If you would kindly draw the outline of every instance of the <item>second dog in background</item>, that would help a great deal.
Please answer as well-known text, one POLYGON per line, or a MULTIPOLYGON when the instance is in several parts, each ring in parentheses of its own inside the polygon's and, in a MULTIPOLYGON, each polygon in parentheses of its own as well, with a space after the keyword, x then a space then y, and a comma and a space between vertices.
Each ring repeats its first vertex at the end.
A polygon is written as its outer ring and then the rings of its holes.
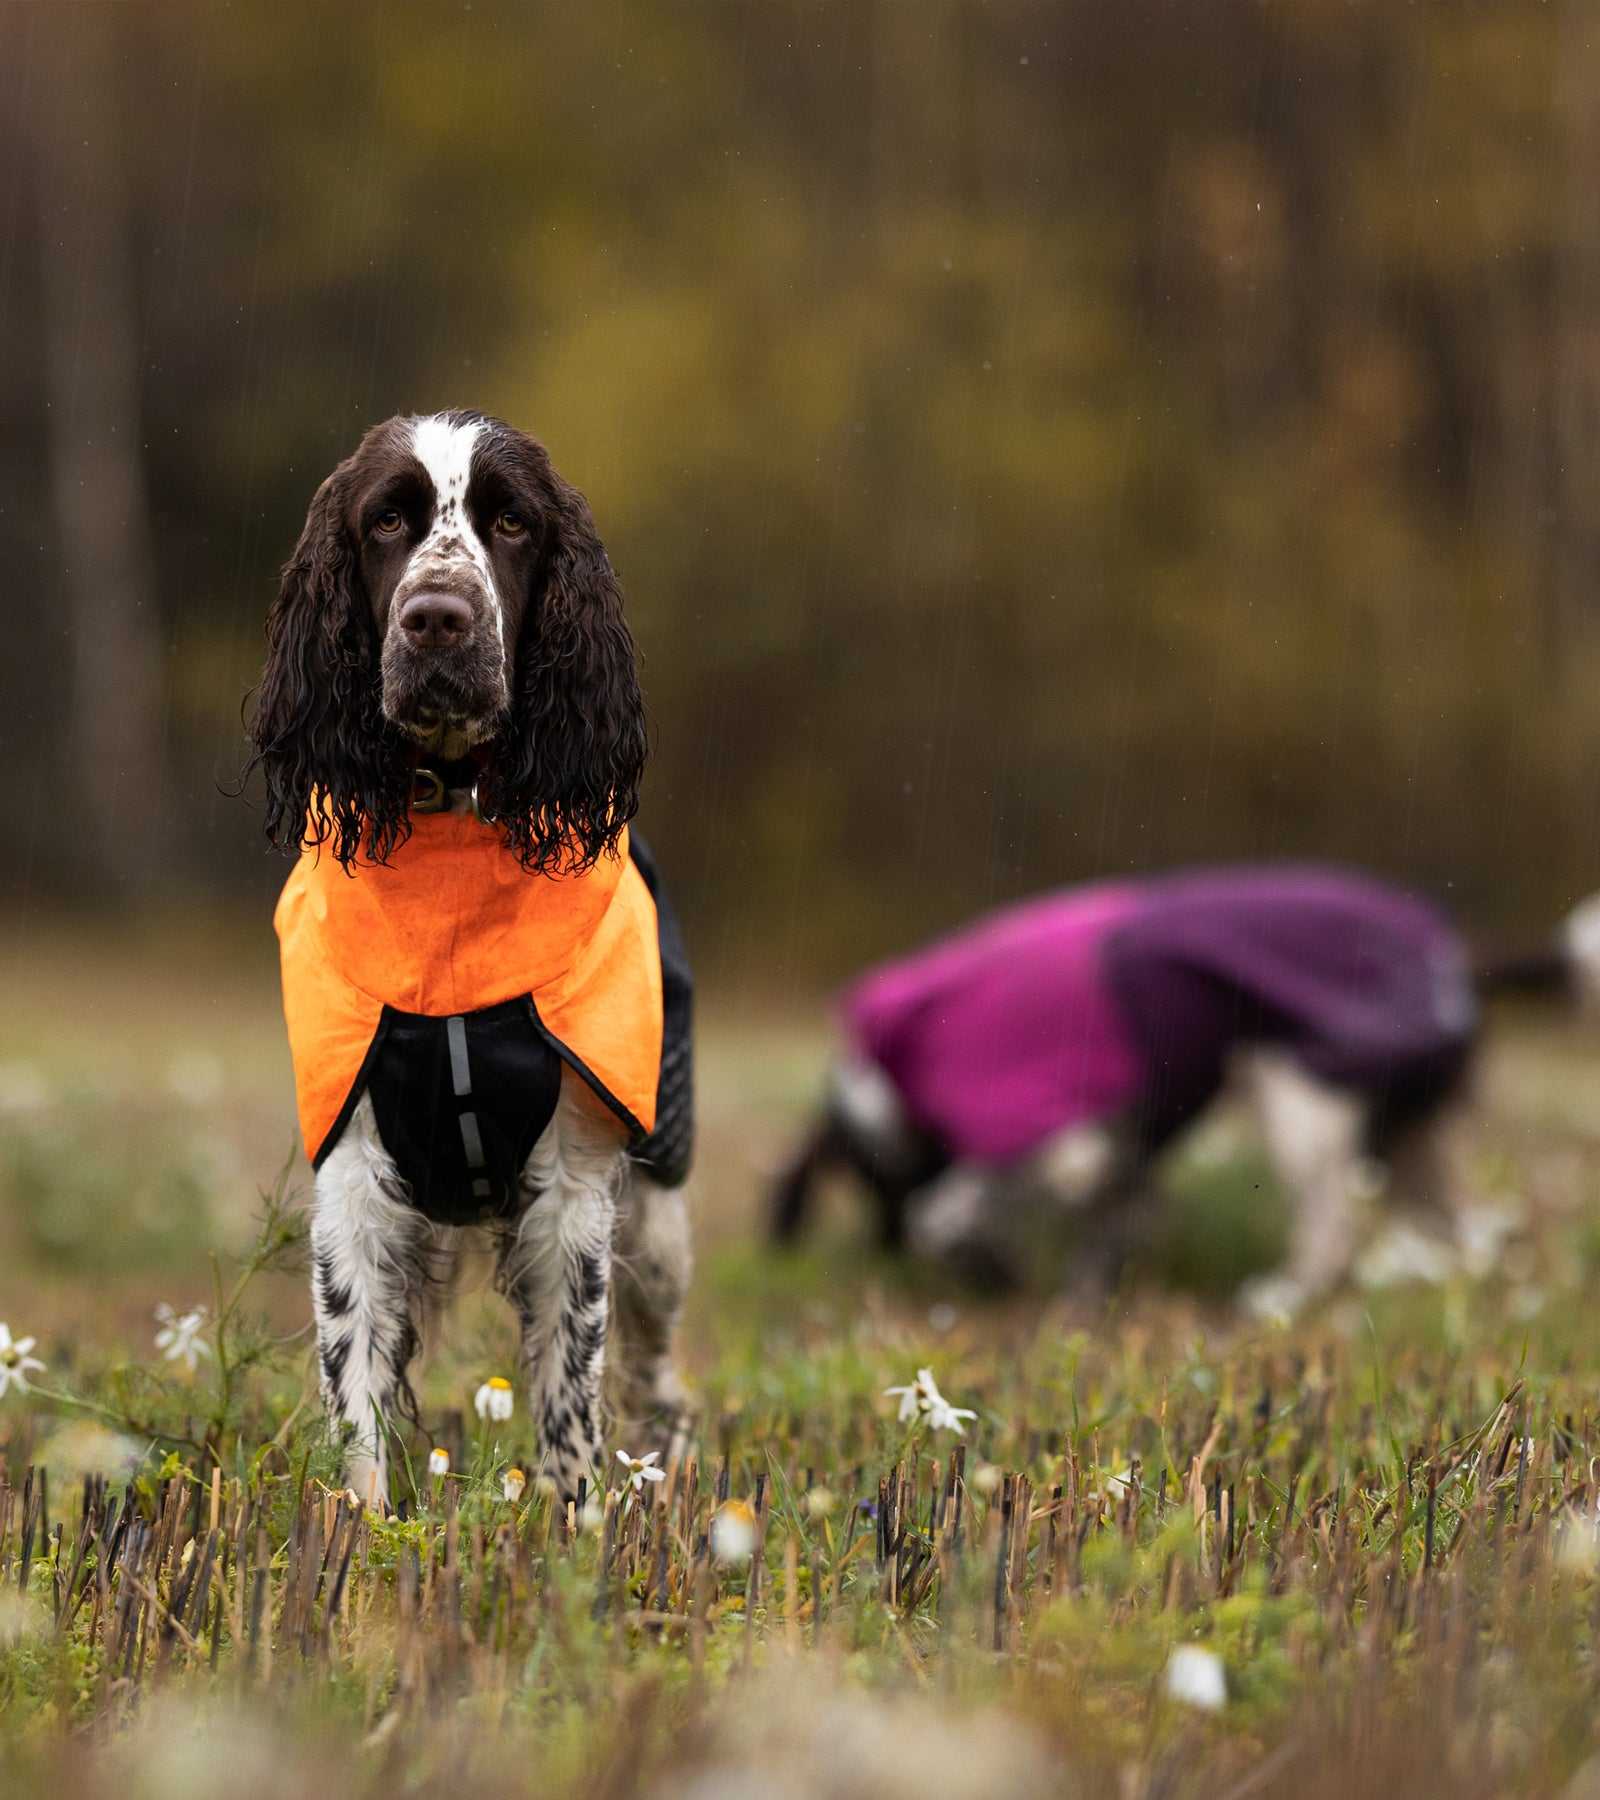
MULTIPOLYGON (((1248 1286, 1242 1298, 1257 1313, 1284 1314, 1346 1279, 1360 1244, 1361 1199, 1371 1158, 1384 1165, 1388 1200, 1416 1230, 1448 1242, 1468 1193, 1457 1146, 1484 987, 1451 920, 1424 900, 1344 869, 1286 867, 1221 869, 1069 889, 995 914, 929 948, 867 973, 843 997, 844 1048, 819 1117, 774 1186, 771 1229, 781 1242, 801 1229, 817 1178, 830 1167, 850 1170, 873 1195, 882 1236, 992 1284, 1052 1270, 1080 1290, 1103 1291, 1153 1225, 1152 1163, 1235 1080, 1249 1096, 1293 1215, 1285 1266, 1248 1286)), ((1579 912, 1554 952, 1506 965, 1486 981, 1534 988, 1568 985, 1600 941, 1600 917, 1579 912)))

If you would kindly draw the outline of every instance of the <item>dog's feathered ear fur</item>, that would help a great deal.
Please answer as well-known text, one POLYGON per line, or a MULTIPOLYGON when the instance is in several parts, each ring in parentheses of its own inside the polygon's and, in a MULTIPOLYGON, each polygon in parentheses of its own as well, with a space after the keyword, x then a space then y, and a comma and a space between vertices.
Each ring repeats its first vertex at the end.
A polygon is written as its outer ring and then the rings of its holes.
POLYGON ((492 802, 512 849, 532 871, 579 871, 615 849, 620 834, 637 809, 648 744, 633 641, 623 614, 621 591, 584 498, 541 459, 548 536, 520 635, 509 720, 494 758, 492 802))
POLYGON ((348 463, 325 480, 311 502, 304 527, 266 621, 267 654, 251 725, 252 767, 262 768, 266 787, 265 834, 276 847, 294 852, 305 840, 327 845, 347 869, 361 853, 382 862, 408 833, 409 769, 399 734, 382 718, 376 632, 342 514, 348 463))

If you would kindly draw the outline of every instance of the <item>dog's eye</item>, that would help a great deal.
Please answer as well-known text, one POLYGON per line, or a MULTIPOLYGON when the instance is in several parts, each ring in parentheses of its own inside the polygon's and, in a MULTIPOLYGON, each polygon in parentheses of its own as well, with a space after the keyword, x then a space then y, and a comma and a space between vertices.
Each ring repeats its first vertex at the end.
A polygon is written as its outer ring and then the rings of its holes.
POLYGON ((513 510, 505 510, 495 519, 495 528, 503 535, 509 537, 517 537, 526 533, 527 527, 521 515, 513 510))
POLYGON ((391 507, 382 510, 373 518, 373 528, 380 536, 393 536, 402 530, 404 523, 403 516, 399 510, 391 507))

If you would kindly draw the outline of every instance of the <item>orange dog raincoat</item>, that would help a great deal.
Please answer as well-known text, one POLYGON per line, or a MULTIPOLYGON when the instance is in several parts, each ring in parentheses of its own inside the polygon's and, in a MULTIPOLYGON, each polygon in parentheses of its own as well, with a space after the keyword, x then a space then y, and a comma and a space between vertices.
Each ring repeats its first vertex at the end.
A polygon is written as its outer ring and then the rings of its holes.
POLYGON ((308 1155, 319 1168, 365 1093, 372 1101, 381 1138, 418 1206, 431 1216, 457 1222, 510 1208, 525 1158, 556 1109, 562 1064, 579 1074, 627 1127, 633 1152, 668 1186, 686 1173, 690 1127, 689 978, 681 943, 644 846, 628 842, 578 876, 529 875, 506 849, 497 833, 466 813, 413 814, 413 832, 384 865, 356 864, 350 874, 313 844, 304 849, 284 888, 274 916, 301 1128, 308 1155), (667 1114, 654 1138, 666 1070, 667 1114))

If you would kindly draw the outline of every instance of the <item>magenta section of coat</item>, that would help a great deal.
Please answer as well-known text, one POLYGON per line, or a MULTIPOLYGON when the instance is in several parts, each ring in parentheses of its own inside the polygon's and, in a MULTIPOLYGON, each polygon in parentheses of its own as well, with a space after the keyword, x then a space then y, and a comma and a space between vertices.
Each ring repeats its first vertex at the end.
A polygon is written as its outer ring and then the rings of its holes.
POLYGON ((868 973, 843 998, 846 1031, 857 1052, 884 1069, 913 1118, 958 1157, 993 1162, 1011 1161, 1070 1124, 1118 1116, 1139 1098, 1145 1069, 1108 985, 1101 952, 1108 934, 1140 906, 1138 889, 1110 883, 1051 895, 996 914, 945 941, 868 973))
POLYGON ((1194 871, 1137 882, 1068 889, 993 916, 933 946, 868 974, 845 996, 846 1026, 856 1052, 883 1068, 915 1120, 955 1158, 1009 1161, 1073 1124, 1126 1117, 1156 1142, 1183 1126, 1216 1094, 1238 1045, 1275 1044, 1327 1082, 1395 1103, 1450 1082, 1470 1048, 1478 1019, 1464 948, 1449 920, 1419 898, 1346 870, 1287 866, 1194 871))

